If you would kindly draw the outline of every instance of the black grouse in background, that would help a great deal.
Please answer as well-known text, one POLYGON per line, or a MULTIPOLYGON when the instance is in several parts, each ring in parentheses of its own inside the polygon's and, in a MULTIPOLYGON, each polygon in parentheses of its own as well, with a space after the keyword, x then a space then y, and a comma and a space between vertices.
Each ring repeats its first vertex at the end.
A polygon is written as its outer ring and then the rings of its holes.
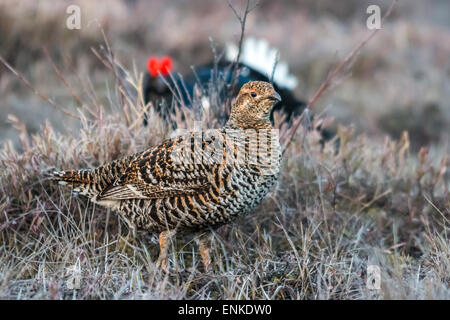
MULTIPOLYGON (((143 87, 144 100, 145 104, 152 102, 157 111, 165 120, 169 120, 169 115, 174 112, 175 105, 172 101, 174 87, 178 85, 177 99, 183 99, 183 104, 189 107, 195 84, 205 87, 210 82, 214 72, 218 72, 215 76, 221 77, 230 85, 233 79, 231 64, 236 58, 239 49, 233 45, 227 45, 225 52, 225 61, 220 62, 216 65, 212 63, 196 67, 194 72, 183 76, 182 82, 177 75, 172 74, 172 60, 168 57, 157 58, 152 56, 147 63, 147 71, 144 76, 143 87)), ((248 37, 243 43, 239 67, 239 75, 236 81, 236 91, 249 81, 264 81, 269 82, 273 72, 273 68, 278 55, 277 49, 270 48, 265 40, 256 40, 248 37)), ((285 62, 279 61, 273 75, 273 87, 280 95, 282 100, 272 111, 271 117, 273 121, 273 112, 282 112, 285 116, 285 121, 291 123, 294 118, 302 113, 306 106, 305 102, 296 98, 292 91, 297 85, 297 78, 289 73, 288 66, 285 62)), ((148 124, 147 114, 145 116, 144 125, 148 124)), ((232 96, 238 93, 233 91, 232 96)), ((176 128, 176 123, 171 125, 176 128)))

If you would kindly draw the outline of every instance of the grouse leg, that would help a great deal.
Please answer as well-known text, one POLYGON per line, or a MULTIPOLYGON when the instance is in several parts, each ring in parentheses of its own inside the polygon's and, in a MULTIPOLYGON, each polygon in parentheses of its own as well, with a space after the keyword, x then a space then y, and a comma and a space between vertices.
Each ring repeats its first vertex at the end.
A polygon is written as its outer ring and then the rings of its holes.
POLYGON ((211 263, 210 252, 210 246, 211 234, 209 233, 207 234, 202 234, 196 241, 199 247, 200 253, 205 270, 205 271, 209 272, 211 263))
POLYGON ((160 252, 159 257, 157 262, 157 266, 167 272, 168 270, 168 250, 171 240, 175 233, 173 230, 167 230, 160 233, 159 236, 160 252))

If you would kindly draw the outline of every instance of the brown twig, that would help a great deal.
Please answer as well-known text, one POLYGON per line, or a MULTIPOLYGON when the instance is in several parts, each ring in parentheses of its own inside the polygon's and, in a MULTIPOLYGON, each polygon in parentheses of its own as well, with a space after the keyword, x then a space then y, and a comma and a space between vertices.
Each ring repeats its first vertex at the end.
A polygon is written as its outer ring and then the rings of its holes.
POLYGON ((126 107, 125 98, 122 91, 119 89, 124 86, 123 85, 117 71, 115 64, 115 58, 112 50, 109 44, 109 42, 107 38, 103 28, 100 25, 100 28, 106 47, 109 57, 108 57, 110 61, 116 82, 118 92, 124 113, 126 113, 126 107))
POLYGON ((52 66, 57 76, 62 82, 67 89, 69 90, 73 98, 81 105, 83 105, 83 103, 81 100, 70 85, 68 83, 54 62, 48 51, 46 47, 45 46, 43 50, 48 60, 52 66))
POLYGON ((277 52, 274 63, 271 74, 270 79, 270 83, 272 83, 273 84, 275 72, 276 72, 276 69, 278 65, 280 59, 280 55, 279 52, 277 52))
POLYGON ((242 51, 242 46, 244 38, 245 32, 246 20, 249 13, 258 6, 259 2, 257 2, 252 6, 250 6, 250 0, 247 0, 245 10, 242 16, 240 15, 231 3, 230 0, 227 0, 229 6, 238 20, 241 26, 241 32, 238 47, 238 53, 236 59, 233 63, 232 68, 232 74, 233 76, 231 84, 233 89, 235 87, 237 80, 237 71, 242 51))
MULTIPOLYGON (((308 103, 305 109, 311 109, 312 107, 322 94, 330 87, 332 80, 338 76, 343 70, 347 69, 351 65, 354 60, 356 56, 360 51, 375 35, 380 29, 373 29, 366 38, 362 41, 352 50, 349 53, 338 65, 329 72, 326 78, 319 88, 315 93, 308 103)), ((283 147, 283 154, 288 147, 291 142, 296 131, 300 125, 303 118, 304 111, 294 122, 291 128, 285 131, 280 140, 283 147)), ((381 23, 383 25, 385 20, 391 13, 395 5, 398 0, 393 0, 390 6, 382 18, 381 23)))
MULTIPOLYGON (((68 55, 64 55, 63 58, 65 59, 67 67, 72 74, 76 79, 78 84, 81 86, 85 93, 91 101, 92 105, 96 105, 96 103, 97 99, 95 95, 95 91, 91 90, 87 86, 85 82, 87 82, 81 79, 77 71, 74 69, 72 60, 71 59, 68 55)), ((82 104, 82 108, 86 110, 94 117, 96 116, 95 112, 91 109, 87 103, 83 102, 82 104)))
POLYGON ((67 110, 59 106, 58 106, 54 100, 39 92, 32 86, 28 79, 25 78, 25 76, 15 69, 0 56, 0 62, 8 69, 17 77, 36 95, 56 109, 73 118, 80 120, 81 118, 78 116, 73 114, 67 110))

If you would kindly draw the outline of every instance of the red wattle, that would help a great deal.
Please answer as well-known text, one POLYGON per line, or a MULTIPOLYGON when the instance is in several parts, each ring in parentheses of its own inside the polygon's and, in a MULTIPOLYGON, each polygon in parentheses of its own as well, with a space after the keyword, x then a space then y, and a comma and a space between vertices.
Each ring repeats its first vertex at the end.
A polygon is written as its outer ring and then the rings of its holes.
POLYGON ((158 58, 156 57, 150 57, 147 62, 147 66, 148 72, 149 72, 151 76, 155 77, 158 75, 159 65, 158 58))
POLYGON ((172 68, 172 61, 170 57, 165 56, 160 59, 162 60, 158 60, 158 58, 154 56, 153 56, 148 59, 147 64, 147 69, 150 74, 152 77, 156 77, 160 73, 165 76, 169 75, 170 72, 172 68))
POLYGON ((171 58, 166 56, 162 58, 160 64, 160 72, 164 75, 169 75, 170 72, 172 68, 172 60, 170 59, 171 58))

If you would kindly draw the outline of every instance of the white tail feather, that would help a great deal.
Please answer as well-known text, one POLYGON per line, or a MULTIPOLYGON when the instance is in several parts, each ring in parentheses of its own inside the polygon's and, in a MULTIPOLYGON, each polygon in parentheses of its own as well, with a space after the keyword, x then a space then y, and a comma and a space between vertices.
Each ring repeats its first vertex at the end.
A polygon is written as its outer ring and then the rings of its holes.
MULTIPOLYGON (((265 75, 269 78, 271 77, 279 52, 276 48, 271 48, 266 40, 262 39, 247 38, 243 41, 240 62, 257 71, 265 75)), ((287 63, 283 61, 279 61, 276 67, 273 80, 279 87, 293 89, 297 86, 298 82, 297 78, 293 75, 289 73, 289 68, 287 63)), ((228 61, 233 61, 237 58, 238 50, 236 45, 230 43, 226 45, 225 52, 225 56, 228 61)))

